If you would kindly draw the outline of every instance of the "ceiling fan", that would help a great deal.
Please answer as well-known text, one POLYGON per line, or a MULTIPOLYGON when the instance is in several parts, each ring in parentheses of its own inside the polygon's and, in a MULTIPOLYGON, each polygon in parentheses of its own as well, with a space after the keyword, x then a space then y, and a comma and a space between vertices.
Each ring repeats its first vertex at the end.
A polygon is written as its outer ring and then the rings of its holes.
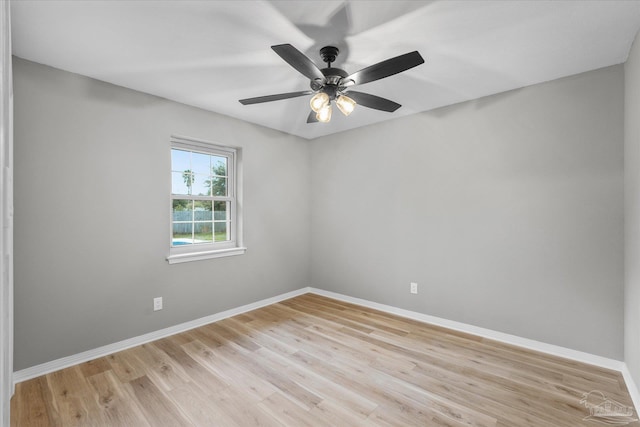
POLYGON ((356 104, 373 109, 389 112, 395 112, 401 105, 393 101, 371 94, 350 90, 353 86, 367 83, 399 73, 424 63, 424 59, 415 51, 380 62, 350 74, 344 70, 330 67, 339 54, 339 49, 333 46, 326 46, 320 49, 320 55, 323 61, 327 63, 327 68, 319 69, 309 58, 290 44, 270 46, 280 57, 300 73, 310 79, 310 90, 293 92, 243 99, 238 101, 244 105, 248 105, 292 98, 314 94, 310 101, 310 105, 312 110, 307 119, 307 123, 330 122, 332 111, 332 100, 343 114, 348 115, 354 110, 356 104))

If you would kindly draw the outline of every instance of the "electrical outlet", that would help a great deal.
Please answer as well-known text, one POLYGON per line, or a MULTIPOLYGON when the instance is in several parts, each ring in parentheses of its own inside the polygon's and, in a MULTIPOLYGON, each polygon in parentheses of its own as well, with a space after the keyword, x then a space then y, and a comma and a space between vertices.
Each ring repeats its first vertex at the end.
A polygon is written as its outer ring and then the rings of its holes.
POLYGON ((418 292, 418 284, 414 282, 411 282, 410 285, 410 293, 415 294, 419 293, 418 292))
POLYGON ((163 308, 163 298, 161 297, 157 297, 153 299, 153 307, 154 311, 162 310, 163 308))

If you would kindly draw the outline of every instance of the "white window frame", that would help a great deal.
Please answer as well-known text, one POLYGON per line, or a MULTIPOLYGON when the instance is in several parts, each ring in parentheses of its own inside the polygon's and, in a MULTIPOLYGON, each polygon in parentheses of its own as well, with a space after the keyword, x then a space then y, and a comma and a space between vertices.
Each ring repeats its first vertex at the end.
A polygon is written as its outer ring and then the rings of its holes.
MULTIPOLYGON (((189 196, 187 198, 217 201, 229 201, 229 216, 231 223, 230 240, 222 242, 217 242, 188 245, 173 246, 173 199, 184 199, 185 195, 173 195, 170 183, 169 220, 169 254, 166 259, 171 264, 244 254, 247 249, 243 246, 242 231, 242 197, 241 149, 237 147, 222 146, 208 141, 181 136, 171 136, 170 148, 206 154, 228 157, 227 172, 227 196, 189 196)), ((171 167, 168 172, 171 174, 171 167)))

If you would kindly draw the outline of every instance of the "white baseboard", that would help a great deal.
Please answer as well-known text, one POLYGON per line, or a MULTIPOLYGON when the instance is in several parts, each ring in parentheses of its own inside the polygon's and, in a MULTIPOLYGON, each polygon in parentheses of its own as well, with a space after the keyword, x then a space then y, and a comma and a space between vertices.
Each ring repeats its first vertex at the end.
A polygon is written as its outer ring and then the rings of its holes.
POLYGON ((640 393, 625 363, 621 361, 517 336, 425 314, 374 302, 312 287, 307 287, 269 298, 160 330, 45 363, 14 372, 13 377, 14 384, 120 351, 195 328, 272 304, 307 293, 311 293, 370 308, 407 318, 494 340, 553 355, 621 372, 636 408, 640 408, 640 393))
POLYGON ((634 380, 630 372, 626 363, 625 363, 621 372, 630 395, 636 409, 636 417, 638 414, 638 408, 640 408, 640 390, 634 380))
POLYGON ((55 360, 17 371, 13 372, 13 384, 21 382, 75 365, 143 344, 189 330, 227 318, 279 302, 309 292, 311 288, 301 288, 301 289, 293 291, 221 312, 208 316, 135 337, 55 360))

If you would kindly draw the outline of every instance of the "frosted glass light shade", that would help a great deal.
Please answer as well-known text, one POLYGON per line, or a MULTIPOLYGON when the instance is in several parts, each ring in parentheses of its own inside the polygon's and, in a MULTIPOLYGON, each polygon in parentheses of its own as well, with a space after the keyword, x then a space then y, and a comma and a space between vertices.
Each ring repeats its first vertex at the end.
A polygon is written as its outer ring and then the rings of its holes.
POLYGON ((325 93, 323 92, 319 92, 311 98, 310 102, 310 106, 313 111, 317 113, 323 108, 328 105, 330 100, 329 96, 325 93))
POLYGON ((332 110, 331 105, 328 104, 322 108, 317 112, 316 117, 317 118, 319 122, 327 123, 331 120, 332 110))
POLYGON ((340 95, 336 100, 336 104, 340 111, 346 116, 348 116, 355 108, 356 102, 352 99, 344 95, 340 95))

